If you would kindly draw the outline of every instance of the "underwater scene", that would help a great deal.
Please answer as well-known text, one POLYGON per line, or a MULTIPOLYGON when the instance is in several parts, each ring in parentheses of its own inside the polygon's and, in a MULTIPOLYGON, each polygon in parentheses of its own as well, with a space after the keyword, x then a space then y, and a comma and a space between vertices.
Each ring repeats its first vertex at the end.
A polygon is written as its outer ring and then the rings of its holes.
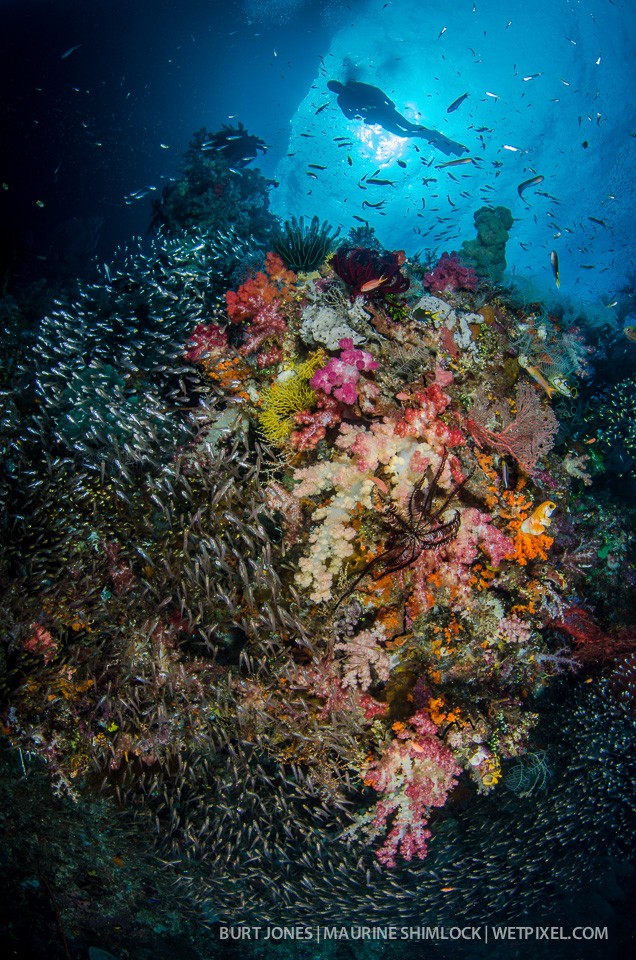
POLYGON ((486 960, 623 960, 634 948, 636 801, 636 110, 636 6, 629 0, 236 0, 93 0, 1 0, 0 210, 0 951, 14 960, 486 960))

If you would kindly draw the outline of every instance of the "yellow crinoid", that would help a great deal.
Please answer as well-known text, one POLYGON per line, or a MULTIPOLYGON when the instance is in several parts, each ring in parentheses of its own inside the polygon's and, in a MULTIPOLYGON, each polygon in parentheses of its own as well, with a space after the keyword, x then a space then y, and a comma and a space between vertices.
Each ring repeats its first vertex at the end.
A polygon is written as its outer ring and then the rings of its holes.
POLYGON ((325 364, 325 354, 319 350, 302 363, 294 365, 283 371, 270 387, 263 391, 261 395, 262 408, 258 418, 262 433, 271 444, 283 444, 291 433, 294 426, 296 414, 310 409, 315 405, 316 395, 309 382, 318 368, 325 364))

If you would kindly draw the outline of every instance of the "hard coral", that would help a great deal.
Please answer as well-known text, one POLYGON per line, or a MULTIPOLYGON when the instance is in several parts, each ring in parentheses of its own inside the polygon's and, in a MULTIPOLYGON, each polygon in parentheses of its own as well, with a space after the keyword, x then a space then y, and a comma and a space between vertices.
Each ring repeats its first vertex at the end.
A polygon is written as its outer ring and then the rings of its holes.
POLYGON ((476 291, 478 282, 477 275, 473 269, 462 264, 459 259, 457 254, 454 250, 450 255, 444 252, 432 271, 426 274, 423 279, 423 285, 434 293, 447 292, 453 292, 459 290, 465 290, 476 291))
POLYGON ((359 247, 354 248, 340 247, 331 261, 332 270, 351 288, 351 299, 361 296, 369 297, 403 293, 410 287, 410 280, 400 273, 400 268, 405 261, 404 251, 390 252, 381 252, 359 247))

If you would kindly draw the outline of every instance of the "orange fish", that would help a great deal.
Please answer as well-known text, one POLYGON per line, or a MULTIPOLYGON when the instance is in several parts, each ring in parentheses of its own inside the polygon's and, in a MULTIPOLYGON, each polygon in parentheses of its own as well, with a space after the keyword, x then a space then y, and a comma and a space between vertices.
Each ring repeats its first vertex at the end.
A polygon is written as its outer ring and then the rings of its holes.
POLYGON ((529 363, 528 358, 524 355, 520 355, 518 358, 519 365, 544 389, 550 399, 557 391, 557 389, 547 381, 537 367, 529 363))
POLYGON ((366 282, 359 288, 362 293, 370 292, 378 288, 382 283, 386 281, 387 277, 383 274, 381 277, 370 280, 366 282))
POLYGON ((369 280, 360 287, 360 293, 371 293, 372 290, 377 290, 381 283, 385 282, 386 278, 383 273, 382 276, 374 280, 369 280))
POLYGON ((545 501, 533 511, 531 515, 525 519, 521 525, 520 530, 523 534, 527 534, 535 536, 541 535, 545 532, 545 528, 551 525, 551 516, 557 505, 551 501, 545 501))

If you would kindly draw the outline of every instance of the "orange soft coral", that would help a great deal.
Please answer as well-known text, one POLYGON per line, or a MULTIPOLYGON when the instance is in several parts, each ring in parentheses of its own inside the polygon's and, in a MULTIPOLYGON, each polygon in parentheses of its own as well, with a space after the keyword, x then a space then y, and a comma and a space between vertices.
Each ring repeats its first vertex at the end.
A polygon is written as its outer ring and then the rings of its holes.
POLYGON ((280 304, 288 302, 293 298, 294 292, 292 288, 296 281, 296 274, 286 269, 280 257, 273 253, 268 253, 266 257, 265 272, 261 271, 244 282, 236 292, 231 290, 226 293, 227 311, 231 321, 237 323, 253 318, 266 307, 276 303, 280 304))
POLYGON ((500 515, 509 520, 507 528, 513 538, 514 550, 506 556, 506 559, 514 560, 522 565, 526 565, 529 560, 536 559, 546 560, 548 551, 553 543, 553 538, 543 534, 536 535, 523 533, 520 527, 532 511, 533 505, 522 493, 516 493, 508 490, 503 493, 502 498, 507 508, 501 510, 500 515))

